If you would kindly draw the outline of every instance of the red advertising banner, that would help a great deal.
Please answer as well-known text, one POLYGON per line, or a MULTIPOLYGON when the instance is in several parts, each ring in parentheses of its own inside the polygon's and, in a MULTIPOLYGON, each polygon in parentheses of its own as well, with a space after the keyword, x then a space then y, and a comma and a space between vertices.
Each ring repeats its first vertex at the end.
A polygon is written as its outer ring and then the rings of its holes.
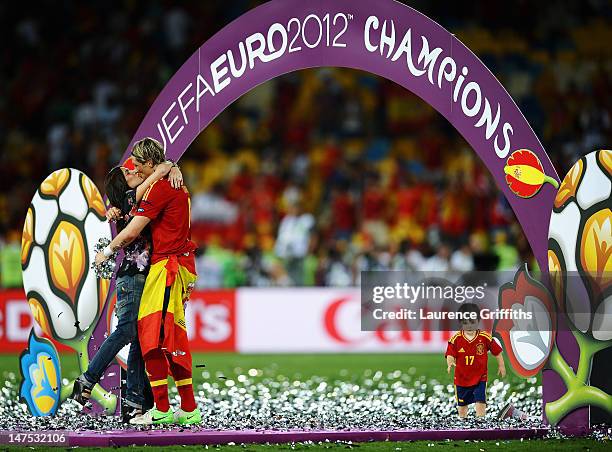
MULTIPOLYGON (((25 348, 31 328, 34 324, 32 315, 23 290, 9 290, 5 291, 0 291, 0 353, 13 353, 20 352, 25 348)), ((42 335, 42 331, 37 327, 37 334, 42 335)))
MULTIPOLYGON (((431 331, 426 328, 420 331, 361 331, 360 316, 360 291, 354 288, 343 289, 323 288, 277 288, 267 289, 242 288, 237 289, 194 291, 186 307, 186 324, 192 352, 286 353, 349 352, 442 352, 451 333, 447 331, 431 331)), ((0 291, 0 353, 20 353, 25 347, 33 322, 31 312, 22 290, 0 291)), ((128 345, 118 353, 119 359, 125 361, 129 350, 128 345)), ((111 313, 109 318, 110 332, 116 327, 116 317, 111 313)), ((70 351, 66 347, 59 345, 57 349, 70 351)), ((37 326, 37 334, 43 334, 37 326)))
MULTIPOLYGON (((186 308, 186 318, 191 347, 193 352, 226 351, 236 351, 236 310, 235 306, 236 290, 215 290, 213 291, 194 291, 186 308)), ((34 323, 32 315, 23 290, 1 290, 0 295, 0 353, 18 353, 25 349, 30 331, 34 323)), ((59 351, 72 351, 60 344, 54 343, 59 351)), ((36 325, 36 331, 39 336, 43 336, 42 330, 36 325)), ((125 356, 130 347, 125 347, 125 356)))
POLYGON ((186 320, 191 349, 197 352, 220 351, 236 351, 236 290, 212 290, 210 291, 195 291, 191 293, 191 298, 186 307, 186 320))
MULTIPOLYGON (((0 290, 0 353, 19 353, 25 349, 31 329, 34 325, 37 336, 44 337, 49 338, 34 321, 33 317, 24 292, 21 288, 11 290, 0 290)), ((54 342, 58 351, 63 352, 70 352, 73 350, 64 345, 54 342)))

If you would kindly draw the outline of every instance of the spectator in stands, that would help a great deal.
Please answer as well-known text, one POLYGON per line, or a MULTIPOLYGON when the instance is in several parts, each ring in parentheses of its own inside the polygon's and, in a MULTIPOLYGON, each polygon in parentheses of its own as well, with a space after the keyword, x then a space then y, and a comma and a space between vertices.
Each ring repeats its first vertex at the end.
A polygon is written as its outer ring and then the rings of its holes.
POLYGON ((191 208, 192 221, 197 222, 206 221, 215 223, 230 224, 234 223, 238 216, 238 207, 224 196, 224 188, 222 184, 215 184, 211 190, 207 192, 196 193, 193 197, 191 208))
POLYGON ((352 195, 348 190, 348 184, 343 184, 343 186, 332 189, 332 204, 331 208, 332 214, 332 227, 334 232, 333 235, 335 239, 346 240, 350 240, 356 225, 355 212, 355 207, 352 195))
POLYGON ((8 233, 6 244, 0 241, 0 287, 5 288, 16 288, 22 286, 21 257, 21 250, 20 235, 17 230, 13 230, 8 233))
POLYGON ((508 243, 508 237, 506 232, 499 230, 494 233, 494 242, 493 251, 499 260, 497 270, 503 271, 506 270, 516 270, 519 264, 518 257, 519 259, 517 248, 508 243))
POLYGON ((460 248, 454 251, 451 256, 450 263, 450 269, 454 271, 461 272, 469 272, 474 269, 474 265, 473 256, 469 244, 465 241, 460 248))
POLYGON ((450 251, 450 246, 446 243, 442 242, 439 245, 437 250, 435 254, 424 261, 424 262, 419 270, 423 271, 427 271, 440 272, 448 271, 450 267, 449 263, 450 251))
POLYGON ((325 266, 325 285, 333 287, 344 287, 352 285, 353 279, 349 268, 343 261, 343 256, 337 248, 331 248, 329 252, 325 266))
POLYGON ((288 207, 287 213, 280 223, 278 230, 275 248, 276 255, 283 260, 290 279, 294 285, 299 286, 303 285, 303 266, 304 260, 308 252, 312 231, 315 223, 314 218, 311 214, 303 212, 299 200, 292 199, 291 203, 288 207))
MULTIPOLYGON (((432 230, 439 228, 441 238, 450 243, 450 267, 469 268, 468 248, 460 245, 469 239, 475 269, 509 268, 532 257, 509 205, 471 149, 446 121, 418 97, 395 83, 364 72, 337 68, 303 70, 269 81, 236 101, 202 132, 181 160, 192 194, 193 235, 201 247, 211 246, 198 260, 211 274, 198 280, 208 286, 290 284, 327 284, 320 260, 329 261, 332 248, 351 271, 352 284, 359 284, 357 268, 420 268, 425 265, 423 253, 432 230), (283 217, 296 201, 311 215, 321 239, 306 246, 302 258, 279 257, 273 245, 283 217), (496 241, 491 231, 501 231, 505 239, 496 241)), ((26 14, 15 8, 2 9, 11 25, 0 30, 4 43, 2 83, 6 92, 0 101, 0 241, 6 241, 10 230, 21 231, 27 206, 40 182, 52 171, 68 165, 83 170, 101 187, 104 174, 117 163, 148 108, 169 78, 205 39, 242 10, 217 2, 139 4, 120 0, 121 7, 103 15, 95 2, 66 10, 47 2, 37 6, 37 14, 26 14)), ((487 63, 517 102, 545 146, 561 178, 579 156, 612 143, 612 107, 608 94, 612 85, 610 58, 610 17, 606 2, 569 2, 565 9, 544 3, 536 22, 519 20, 524 9, 503 10, 507 21, 489 21, 489 14, 502 6, 477 7, 464 10, 435 2, 423 3, 418 8, 446 26, 487 63)), ((10 259, 0 271, 19 274, 20 263, 10 259)), ((278 251, 287 254, 286 243, 278 251)))
POLYGON ((372 239, 375 245, 380 246, 384 246, 388 244, 389 237, 388 224, 388 196, 383 187, 378 174, 371 174, 368 178, 368 183, 364 192, 362 202, 362 228, 372 239))

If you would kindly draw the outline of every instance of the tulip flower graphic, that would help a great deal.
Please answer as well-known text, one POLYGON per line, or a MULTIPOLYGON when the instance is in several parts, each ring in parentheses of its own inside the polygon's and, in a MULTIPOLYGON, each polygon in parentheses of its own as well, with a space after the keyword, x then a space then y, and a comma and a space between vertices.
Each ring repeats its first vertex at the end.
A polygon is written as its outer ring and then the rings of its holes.
MULTIPOLYGON (((110 226, 105 222, 102 198, 98 190, 85 174, 73 169, 62 169, 51 174, 37 190, 27 214, 22 237, 22 262, 24 289, 35 320, 49 337, 74 349, 78 354, 80 370, 85 371, 89 365, 88 344, 108 295, 109 285, 107 281, 98 280, 90 267, 94 246, 100 237, 111 237, 110 226)), ((92 398, 97 401, 109 412, 115 411, 116 398, 97 385, 92 392, 92 398)), ((65 400, 72 391, 72 383, 61 388, 60 400, 65 400)))
POLYGON ((612 212, 606 208, 596 211, 586 219, 577 244, 578 250, 577 266, 582 271, 569 273, 560 271, 559 258, 553 250, 548 251, 549 270, 559 306, 566 312, 572 331, 580 350, 578 366, 575 371, 567 363, 557 348, 553 349, 550 358, 550 367, 558 373, 567 388, 566 393, 557 400, 546 404, 545 409, 549 421, 554 424, 575 408, 590 405, 597 406, 612 413, 612 396, 597 388, 589 385, 592 359, 597 352, 612 345, 612 309, 610 293, 612 254, 612 212))
POLYGON ((55 414, 60 402, 60 392, 59 383, 61 379, 60 363, 57 352, 51 341, 38 337, 32 328, 29 338, 27 349, 20 355, 20 370, 22 377, 22 382, 20 388, 20 398, 26 405, 33 416, 46 416, 55 414))
POLYGON ((560 249, 548 249, 548 265, 552 283, 559 306, 566 314, 573 327, 583 333, 598 341, 612 341, 612 307, 610 295, 612 284, 612 211, 607 208, 595 212, 586 218, 580 235, 576 240, 576 257, 574 271, 564 271, 560 249))
POLYGON ((587 219, 583 231, 582 238, 580 242, 580 264, 585 274, 588 284, 593 315, 591 320, 590 329, 592 337, 597 340, 604 341, 612 341, 612 299, 609 295, 612 284, 612 211, 607 208, 596 212, 587 219))
POLYGON ((499 290, 499 308, 512 310, 513 315, 496 321, 493 329, 504 345, 513 369, 523 377, 530 377, 536 375, 544 366, 554 345, 556 325, 556 315, 553 297, 543 284, 531 277, 526 267, 518 270, 513 282, 505 284, 499 290))
POLYGON ((559 183, 553 178, 545 174, 542 164, 536 154, 527 149, 521 149, 515 151, 510 155, 504 168, 506 182, 513 193, 522 198, 530 198, 537 194, 546 181, 558 189, 559 183))
POLYGON ((570 366, 564 357, 566 343, 557 341, 549 356, 548 367, 556 372, 564 383, 565 392, 558 400, 546 402, 545 411, 550 423, 555 425, 574 409, 585 406, 596 406, 612 414, 612 396, 590 384, 592 360, 596 353, 612 345, 612 212, 611 208, 612 160, 612 150, 598 150, 581 157, 572 167, 563 179, 554 201, 548 235, 548 264, 549 280, 560 317, 564 318, 579 348, 578 366, 570 366))
POLYGON ((609 346, 610 342, 596 340, 592 335, 581 332, 573 326, 572 331, 580 349, 579 363, 576 372, 569 366, 561 354, 555 343, 555 334, 557 318, 555 307, 556 290, 551 292, 541 283, 530 276, 525 268, 517 271, 513 282, 501 286, 499 294, 499 308, 532 313, 532 320, 524 321, 513 315, 511 320, 505 318, 496 322, 494 327, 495 335, 501 339, 513 369, 521 376, 528 377, 536 374, 546 366, 557 372, 563 381, 567 390, 563 396, 557 400, 546 404, 545 411, 548 421, 554 426, 569 413, 578 407, 593 405, 612 412, 612 397, 600 389, 589 385, 589 380, 592 358, 599 351, 609 346))

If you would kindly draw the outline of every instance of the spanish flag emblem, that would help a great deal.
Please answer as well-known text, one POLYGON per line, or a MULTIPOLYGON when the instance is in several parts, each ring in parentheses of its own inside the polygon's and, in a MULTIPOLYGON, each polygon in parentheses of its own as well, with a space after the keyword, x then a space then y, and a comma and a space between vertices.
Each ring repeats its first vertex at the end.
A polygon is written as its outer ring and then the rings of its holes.
POLYGON ((530 198, 537 194, 546 181, 558 189, 559 185, 555 179, 545 174, 542 164, 536 154, 527 149, 521 149, 515 151, 510 155, 504 168, 506 182, 513 193, 522 198, 530 198))

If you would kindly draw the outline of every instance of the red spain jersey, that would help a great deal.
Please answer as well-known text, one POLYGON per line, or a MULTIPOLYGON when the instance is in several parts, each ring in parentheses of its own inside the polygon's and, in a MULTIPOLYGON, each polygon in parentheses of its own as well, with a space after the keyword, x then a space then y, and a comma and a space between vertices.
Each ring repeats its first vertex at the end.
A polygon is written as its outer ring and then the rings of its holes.
POLYGON ((487 381, 487 372, 488 354, 489 350, 495 356, 502 352, 500 345, 486 332, 478 330, 472 341, 468 340, 462 331, 458 332, 449 340, 445 357, 450 355, 456 358, 456 365, 454 375, 454 384, 460 386, 473 386, 477 384, 481 381, 487 381))
POLYGON ((151 227, 153 246, 153 254, 151 260, 152 265, 165 258, 195 251, 195 244, 191 241, 190 226, 190 196, 186 187, 177 190, 172 187, 167 179, 160 179, 151 185, 144 195, 135 214, 151 219, 151 227))

